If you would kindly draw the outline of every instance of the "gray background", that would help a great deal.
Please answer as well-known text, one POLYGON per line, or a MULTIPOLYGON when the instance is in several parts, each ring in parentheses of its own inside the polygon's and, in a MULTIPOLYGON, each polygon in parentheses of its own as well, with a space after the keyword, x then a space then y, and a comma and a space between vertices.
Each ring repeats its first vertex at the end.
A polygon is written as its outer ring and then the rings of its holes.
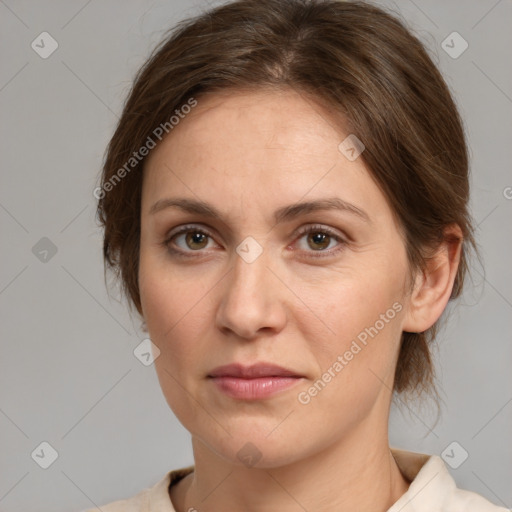
MULTIPOLYGON (((174 417, 162 396, 153 366, 145 367, 132 352, 145 336, 114 290, 109 297, 104 286, 100 232, 95 222, 95 201, 91 193, 97 183, 104 150, 112 133, 132 77, 168 26, 207 7, 205 2, 121 0, 31 1, 0 0, 1 67, 0 88, 2 170, 0 194, 2 249, 0 272, 1 343, 0 374, 0 511, 77 511, 132 495, 162 478, 167 471, 193 463, 188 433, 174 417), (51 56, 43 60, 30 46, 42 31, 48 31, 60 46, 51 56), (45 440, 59 453, 49 469, 42 469, 30 455, 45 440), (51 240, 58 252, 45 256, 39 249, 51 240)), ((472 160, 472 206, 485 265, 474 267, 474 279, 439 339, 438 370, 444 403, 438 423, 432 408, 393 410, 390 426, 391 445, 438 455, 455 440, 470 456, 452 473, 459 486, 471 489, 502 505, 512 507, 512 445, 511 326, 512 291, 510 219, 512 206, 511 144, 512 122, 512 75, 510 65, 512 42, 512 0, 420 1, 380 2, 400 12, 431 52, 453 90, 467 127, 472 160), (455 30, 470 44, 467 50, 455 60, 443 50, 442 41, 455 30)), ((461 457, 462 449, 456 446, 455 457, 461 457)))

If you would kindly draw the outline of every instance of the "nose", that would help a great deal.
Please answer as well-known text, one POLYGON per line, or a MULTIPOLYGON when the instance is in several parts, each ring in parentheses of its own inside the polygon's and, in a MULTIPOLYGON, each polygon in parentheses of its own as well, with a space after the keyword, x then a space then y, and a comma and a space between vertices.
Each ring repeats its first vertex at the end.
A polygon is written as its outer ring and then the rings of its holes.
POLYGON ((222 293, 216 316, 217 327, 227 335, 234 335, 247 340, 255 339, 266 332, 275 334, 282 330, 286 322, 286 310, 283 283, 276 277, 269 251, 264 250, 254 261, 246 260, 235 252, 234 257, 234 266, 223 281, 222 293))

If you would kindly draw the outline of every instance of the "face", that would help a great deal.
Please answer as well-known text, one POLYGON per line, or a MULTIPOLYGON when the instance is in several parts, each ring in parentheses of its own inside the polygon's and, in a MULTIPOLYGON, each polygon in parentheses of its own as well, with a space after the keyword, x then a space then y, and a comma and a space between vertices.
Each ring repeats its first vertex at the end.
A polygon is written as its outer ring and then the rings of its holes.
POLYGON ((160 351, 155 363, 159 381, 167 402, 185 428, 213 454, 239 465, 245 452, 260 457, 257 467, 274 467, 303 459, 362 433, 377 432, 386 434, 390 394, 407 303, 408 264, 404 242, 388 203, 361 159, 337 148, 347 135, 314 100, 291 90, 268 91, 205 95, 146 159, 142 191, 139 283, 142 307, 150 338, 160 351), (210 376, 217 367, 233 363, 249 366, 259 363, 270 363, 292 371, 293 378, 273 377, 249 379, 210 376), (208 209, 191 208, 196 202, 207 203, 208 209), (168 204, 186 199, 188 207, 168 204), (303 203, 318 203, 316 207, 297 207, 303 203))

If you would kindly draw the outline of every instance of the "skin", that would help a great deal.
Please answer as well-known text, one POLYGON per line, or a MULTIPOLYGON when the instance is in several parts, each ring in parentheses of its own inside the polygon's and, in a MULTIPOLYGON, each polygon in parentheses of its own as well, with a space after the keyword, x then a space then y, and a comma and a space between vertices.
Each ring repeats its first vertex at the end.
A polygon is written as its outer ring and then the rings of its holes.
POLYGON ((143 314, 151 339, 161 352, 155 364, 162 391, 173 412, 191 435, 196 470, 171 488, 171 499, 177 511, 269 511, 385 511, 409 488, 390 453, 388 437, 389 408, 401 333, 405 331, 421 332, 433 324, 447 305, 460 255, 460 246, 442 245, 426 270, 411 280, 404 241, 390 206, 361 158, 350 162, 337 147, 348 134, 312 99, 290 89, 207 94, 198 98, 198 104, 149 155, 145 163, 142 195, 139 282, 143 314), (207 376, 215 367, 234 362, 249 364, 262 361, 278 364, 305 376, 295 386, 269 398, 252 402, 232 399, 218 390, 207 376), (358 334, 374 324, 397 302, 403 307, 306 405, 298 401, 299 392, 306 392, 349 347, 358 334), (367 213, 369 222, 347 211, 316 211, 276 224, 273 210, 299 202, 337 196, 367 213), (180 197, 205 201, 221 211, 221 220, 169 207, 151 215, 150 209, 159 199, 180 197), (248 235, 254 238, 264 251, 249 264, 235 250, 248 235), (236 456, 249 441, 262 457, 250 468, 236 456), (297 230, 320 223, 314 234, 330 228, 342 241, 332 236, 324 243, 297 230), (184 233, 165 244, 177 227, 192 224, 188 240, 184 233), (198 227, 207 232, 206 238, 190 238, 198 227), (169 246, 185 254, 181 258, 169 251, 169 246))

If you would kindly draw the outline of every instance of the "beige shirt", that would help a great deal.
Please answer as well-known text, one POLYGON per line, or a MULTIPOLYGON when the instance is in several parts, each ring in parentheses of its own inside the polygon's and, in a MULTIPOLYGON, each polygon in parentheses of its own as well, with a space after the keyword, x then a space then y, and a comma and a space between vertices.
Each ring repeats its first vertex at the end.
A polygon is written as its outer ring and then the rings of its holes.
MULTIPOLYGON (((432 456, 390 448, 401 472, 411 483, 407 492, 396 501, 387 512, 511 512, 507 509, 493 504, 478 494, 466 490, 458 489, 445 464, 439 456, 432 456)), ((194 465, 171 471, 161 480, 152 487, 144 489, 131 498, 116 501, 101 507, 102 512, 176 512, 170 499, 169 488, 174 484, 194 470, 194 465)), ((95 512, 99 509, 90 509, 83 512, 95 512)))

